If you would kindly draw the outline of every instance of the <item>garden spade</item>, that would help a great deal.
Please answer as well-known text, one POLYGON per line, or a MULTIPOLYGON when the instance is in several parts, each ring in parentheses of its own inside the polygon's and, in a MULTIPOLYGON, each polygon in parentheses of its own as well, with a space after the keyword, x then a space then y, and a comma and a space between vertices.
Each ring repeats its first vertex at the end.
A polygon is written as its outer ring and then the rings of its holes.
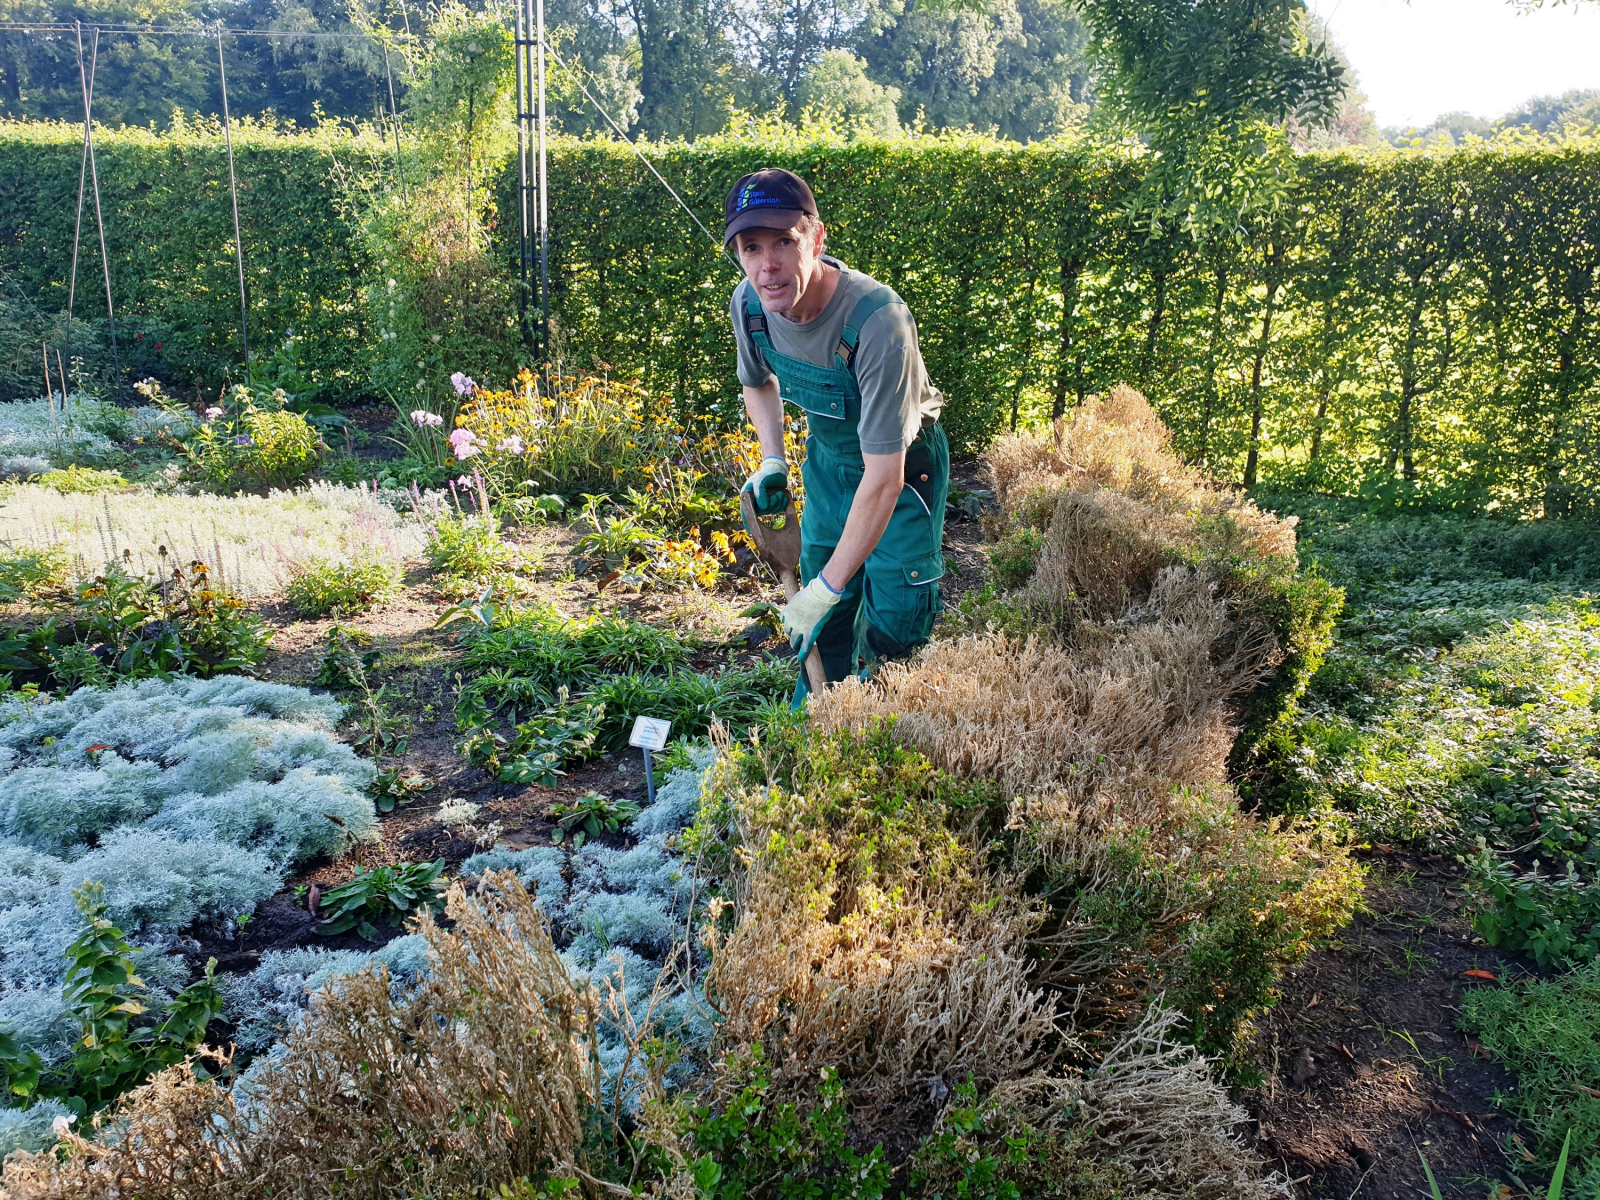
MULTIPOLYGON (((793 598, 799 590, 798 576, 801 542, 799 519, 792 498, 775 526, 765 524, 755 511, 751 492, 741 492, 741 508, 745 526, 749 532, 758 555, 778 576, 787 600, 793 598)), ((826 687, 826 678, 817 648, 813 646, 806 657, 805 666, 810 692, 819 693, 826 687)))

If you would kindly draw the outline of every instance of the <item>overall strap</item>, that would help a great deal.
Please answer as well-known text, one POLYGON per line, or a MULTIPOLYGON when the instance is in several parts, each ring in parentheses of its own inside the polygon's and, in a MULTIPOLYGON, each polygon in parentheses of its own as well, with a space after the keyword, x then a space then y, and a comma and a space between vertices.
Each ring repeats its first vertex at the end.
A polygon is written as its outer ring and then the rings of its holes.
POLYGON ((853 374, 853 362, 861 329, 869 318, 881 308, 894 303, 903 303, 898 295, 888 286, 880 286, 862 297, 855 306, 845 324, 836 354, 836 365, 853 374))
POLYGON ((746 332, 756 346, 765 354, 773 349, 768 332, 767 319, 759 300, 755 294, 753 288, 747 288, 744 321, 746 332))

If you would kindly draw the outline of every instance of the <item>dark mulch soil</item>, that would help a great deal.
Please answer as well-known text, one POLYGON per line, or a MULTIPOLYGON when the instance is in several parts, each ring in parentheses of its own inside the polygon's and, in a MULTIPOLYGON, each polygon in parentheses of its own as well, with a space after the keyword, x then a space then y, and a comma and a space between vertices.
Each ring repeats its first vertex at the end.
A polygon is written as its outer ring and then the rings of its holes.
POLYGON ((1295 1181, 1298 1197, 1376 1200, 1429 1195, 1418 1153, 1427 1156, 1444 1196, 1481 1199, 1516 1166, 1506 1155, 1515 1126, 1495 1110, 1491 1097, 1515 1080, 1457 1027, 1461 995, 1476 984, 1462 972, 1483 969, 1503 978, 1532 970, 1531 962, 1487 948, 1465 919, 1459 870, 1447 859, 1377 849, 1370 854, 1365 908, 1332 946, 1314 953, 1283 981, 1281 1001, 1259 1023, 1256 1056, 1268 1078, 1244 1097, 1257 1125, 1258 1148, 1295 1181))

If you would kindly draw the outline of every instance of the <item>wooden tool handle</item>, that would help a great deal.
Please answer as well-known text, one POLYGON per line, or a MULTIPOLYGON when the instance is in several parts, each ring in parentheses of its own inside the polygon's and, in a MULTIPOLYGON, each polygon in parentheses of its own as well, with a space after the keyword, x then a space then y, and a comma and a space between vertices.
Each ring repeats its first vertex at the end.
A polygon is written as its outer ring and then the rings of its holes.
MULTIPOLYGON (((806 657, 804 664, 810 691, 814 693, 819 692, 827 686, 826 676, 817 648, 813 645, 806 657)), ((778 575, 786 596, 786 600, 792 600, 799 590, 797 576, 794 570, 785 570, 779 569, 778 575)))

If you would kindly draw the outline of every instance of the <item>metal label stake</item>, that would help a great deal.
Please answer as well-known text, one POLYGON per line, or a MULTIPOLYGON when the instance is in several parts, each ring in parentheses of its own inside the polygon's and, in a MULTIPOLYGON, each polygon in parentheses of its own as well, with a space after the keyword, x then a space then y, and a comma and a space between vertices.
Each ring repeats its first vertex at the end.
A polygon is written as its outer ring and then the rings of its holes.
POLYGON ((637 717, 629 740, 630 745, 641 748, 643 755, 647 788, 647 802, 653 805, 655 801, 652 760, 652 751, 658 752, 664 749, 671 729, 671 722, 641 715, 637 717))

